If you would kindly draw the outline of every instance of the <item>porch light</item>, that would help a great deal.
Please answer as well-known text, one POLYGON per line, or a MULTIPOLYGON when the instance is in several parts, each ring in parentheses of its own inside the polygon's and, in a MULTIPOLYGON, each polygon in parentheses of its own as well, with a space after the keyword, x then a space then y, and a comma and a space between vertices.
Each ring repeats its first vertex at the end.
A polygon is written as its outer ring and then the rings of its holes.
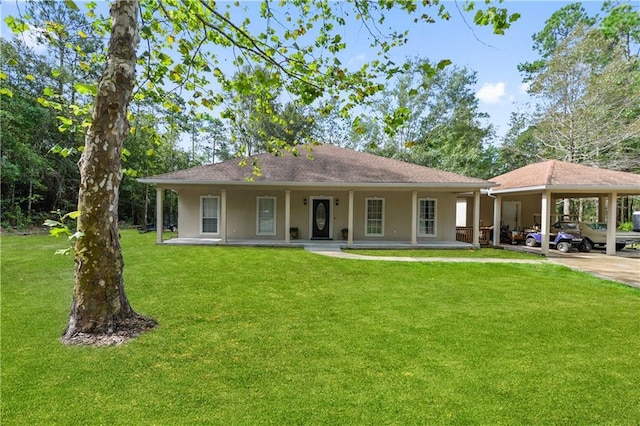
POLYGON ((338 206, 339 206, 339 200, 340 199, 336 198, 335 205, 338 206))
POLYGON ((306 205, 307 205, 307 198, 304 198, 303 200, 303 204, 306 205))

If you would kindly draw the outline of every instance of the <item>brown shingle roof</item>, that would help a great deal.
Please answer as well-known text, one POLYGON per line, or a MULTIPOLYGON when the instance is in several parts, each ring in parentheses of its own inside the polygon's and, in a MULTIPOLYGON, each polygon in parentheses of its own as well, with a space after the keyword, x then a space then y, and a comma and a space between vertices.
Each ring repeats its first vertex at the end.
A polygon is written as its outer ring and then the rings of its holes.
MULTIPOLYGON (((263 175, 255 177, 255 182, 274 183, 318 183, 335 184, 342 183, 365 184, 448 184, 454 186, 467 185, 480 188, 492 186, 487 181, 391 159, 330 145, 318 145, 310 148, 313 161, 307 158, 308 149, 304 146, 298 146, 299 156, 294 156, 288 153, 277 157, 271 154, 260 154, 255 157, 263 175)), ((159 175, 139 180, 148 183, 222 183, 245 182, 247 178, 252 176, 251 160, 245 167, 239 166, 240 159, 235 158, 227 161, 159 175)))
POLYGON ((510 190, 522 188, 545 187, 551 188, 556 187, 575 187, 580 186, 584 189, 609 187, 614 188, 637 188, 640 192, 640 175, 636 174, 593 167, 556 160, 548 160, 548 161, 532 164, 490 179, 490 181, 500 185, 492 190, 498 192, 504 190, 510 190))

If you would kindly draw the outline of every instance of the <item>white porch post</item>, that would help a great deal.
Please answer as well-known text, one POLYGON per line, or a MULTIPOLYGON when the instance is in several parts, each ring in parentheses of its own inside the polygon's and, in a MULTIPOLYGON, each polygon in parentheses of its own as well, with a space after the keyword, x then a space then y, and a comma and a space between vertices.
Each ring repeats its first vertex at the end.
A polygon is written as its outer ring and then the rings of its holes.
POLYGON ((473 227, 473 246, 479 249, 480 245, 480 191, 474 191, 474 204, 473 227))
POLYGON ((221 189, 221 207, 220 230, 221 243, 227 243, 227 204, 226 189, 221 189))
POLYGON ((284 231, 285 235, 285 242, 290 242, 290 231, 289 233, 290 225, 290 199, 291 191, 289 190, 285 190, 285 227, 284 231))
POLYGON ((158 187, 156 189, 156 224, 157 234, 156 243, 163 243, 163 238, 162 234, 163 230, 163 189, 158 187))
POLYGON ((499 246, 500 242, 501 224, 501 208, 502 204, 500 194, 494 198, 494 205, 493 228, 493 246, 499 246))
POLYGON ((607 224, 606 247, 606 255, 616 255, 616 234, 617 200, 617 193, 613 192, 613 193, 608 194, 607 217, 607 224))
POLYGON ((348 238, 347 242, 350 246, 353 244, 354 224, 354 191, 349 189, 349 195, 348 218, 348 238))
POLYGON ((411 245, 417 245, 417 223, 418 219, 417 204, 417 191, 412 191, 412 202, 411 225, 411 245))
POLYGON ((547 256, 549 253, 549 240, 550 218, 550 211, 551 195, 549 191, 542 192, 541 209, 541 250, 543 255, 547 256))

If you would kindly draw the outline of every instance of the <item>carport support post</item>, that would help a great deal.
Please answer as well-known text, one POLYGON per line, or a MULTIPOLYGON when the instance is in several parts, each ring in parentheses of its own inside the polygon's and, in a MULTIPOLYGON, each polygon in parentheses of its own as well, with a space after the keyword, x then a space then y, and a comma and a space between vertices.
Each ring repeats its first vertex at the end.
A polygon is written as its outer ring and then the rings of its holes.
POLYGON ((291 191, 289 190, 285 190, 285 227, 284 231, 285 237, 285 242, 290 242, 290 199, 291 191))
POLYGON ((493 229, 493 244, 496 248, 500 243, 501 223, 501 210, 502 204, 500 195, 494 197, 494 206, 493 229))
POLYGON ((550 207, 551 195, 549 191, 542 192, 541 207, 541 251, 544 256, 548 256, 549 252, 549 240, 550 218, 550 207))
POLYGON ((616 234, 617 202, 617 193, 613 192, 613 193, 608 194, 607 219, 606 253, 608 255, 616 255, 616 234))
POLYGON ((156 189, 156 230, 157 234, 156 243, 163 243, 163 238, 162 234, 163 230, 163 189, 158 187, 156 189))
POLYGON ((480 191, 475 191, 474 196, 473 231, 473 246, 476 248, 480 248, 480 206, 480 191))

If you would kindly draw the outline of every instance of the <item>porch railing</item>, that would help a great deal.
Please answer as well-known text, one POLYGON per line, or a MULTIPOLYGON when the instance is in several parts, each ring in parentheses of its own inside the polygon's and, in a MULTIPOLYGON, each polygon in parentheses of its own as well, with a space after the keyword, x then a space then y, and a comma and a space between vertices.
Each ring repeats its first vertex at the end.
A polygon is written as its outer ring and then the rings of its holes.
MULTIPOLYGON (((456 240, 461 242, 465 242, 471 244, 473 243, 473 227, 456 227, 456 240)), ((480 245, 484 246, 491 245, 492 233, 492 227, 481 227, 479 231, 479 239, 480 245)))

